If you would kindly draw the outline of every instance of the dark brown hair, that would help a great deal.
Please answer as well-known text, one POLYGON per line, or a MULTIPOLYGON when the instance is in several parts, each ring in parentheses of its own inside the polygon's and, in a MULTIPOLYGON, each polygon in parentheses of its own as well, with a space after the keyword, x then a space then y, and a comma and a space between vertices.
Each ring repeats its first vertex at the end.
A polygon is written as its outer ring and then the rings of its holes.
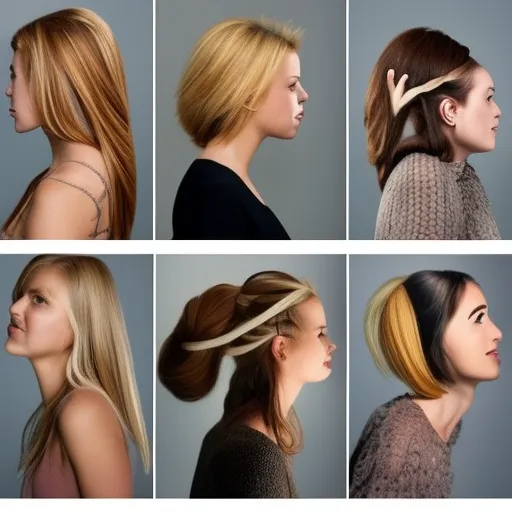
POLYGON ((297 307, 316 295, 308 284, 282 272, 266 271, 251 276, 241 287, 228 284, 220 284, 210 288, 200 295, 188 301, 177 324, 171 334, 164 342, 160 351, 157 368, 159 380, 177 398, 184 401, 195 401, 204 397, 213 389, 218 377, 223 356, 227 348, 241 346, 260 340, 266 340, 256 348, 235 358, 236 367, 224 403, 223 423, 239 422, 256 412, 261 412, 266 426, 275 437, 279 447, 287 454, 297 453, 302 445, 302 435, 299 422, 292 407, 288 417, 282 417, 278 391, 278 366, 271 349, 271 341, 278 334, 294 337, 300 329, 300 320, 297 307), (237 326, 259 315, 296 290, 303 290, 303 294, 286 310, 224 346, 196 351, 187 351, 181 345, 185 342, 196 342, 215 338, 229 332, 237 326))
POLYGON ((443 161, 449 161, 452 157, 452 146, 441 130, 442 121, 439 112, 439 106, 443 98, 450 97, 463 105, 472 86, 472 73, 479 65, 470 55, 469 49, 442 32, 426 28, 414 28, 399 34, 387 45, 373 69, 366 95, 364 118, 367 141, 367 150, 369 162, 377 168, 378 181, 382 191, 392 170, 403 157, 418 149, 438 157, 443 161), (461 78, 446 82, 432 91, 420 94, 403 107, 395 117, 392 108, 387 85, 387 73, 389 69, 395 69, 395 84, 404 74, 408 75, 404 92, 448 73, 462 66, 464 72, 461 78), (407 120, 412 120, 416 135, 401 141, 407 120))

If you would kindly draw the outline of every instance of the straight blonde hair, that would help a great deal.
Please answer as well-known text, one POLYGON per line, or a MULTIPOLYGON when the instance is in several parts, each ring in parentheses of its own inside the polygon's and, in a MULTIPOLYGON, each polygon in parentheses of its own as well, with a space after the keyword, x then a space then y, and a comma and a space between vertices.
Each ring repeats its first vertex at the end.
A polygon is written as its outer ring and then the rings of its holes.
POLYGON ((286 52, 299 52, 301 37, 301 30, 275 21, 242 19, 229 19, 216 24, 207 31, 196 44, 179 84, 177 95, 177 114, 182 127, 196 145, 202 148, 214 140, 229 141, 244 127, 266 94, 286 52))
MULTIPOLYGON (((20 28, 14 35, 11 43, 12 49, 20 54, 36 110, 46 134, 66 142, 79 143, 93 147, 100 151, 105 161, 111 191, 110 210, 111 237, 115 239, 129 239, 134 221, 136 205, 136 171, 135 156, 123 62, 118 45, 110 28, 104 20, 88 9, 74 8, 55 12, 39 18, 20 28)), ((20 201, 4 225, 4 230, 19 219, 21 215, 29 206, 34 193, 47 169, 33 179, 20 201)))
POLYGON ((31 474, 41 461, 50 440, 62 400, 74 389, 91 389, 101 394, 112 406, 125 432, 138 448, 146 471, 150 468, 150 450, 135 379, 131 351, 122 311, 116 291, 113 277, 105 263, 93 256, 61 255, 43 255, 33 258, 23 270, 13 290, 12 298, 13 303, 23 296, 33 274, 44 267, 58 270, 67 282, 69 293, 69 320, 74 336, 74 341, 66 369, 66 382, 56 397, 46 403, 42 402, 29 419, 23 435, 20 469, 25 474, 31 474))

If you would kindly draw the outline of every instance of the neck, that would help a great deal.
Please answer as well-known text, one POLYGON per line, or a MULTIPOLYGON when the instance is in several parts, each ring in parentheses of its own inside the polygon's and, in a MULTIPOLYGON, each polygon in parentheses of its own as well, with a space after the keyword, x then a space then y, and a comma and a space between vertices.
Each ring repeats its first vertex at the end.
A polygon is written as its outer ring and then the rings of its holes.
POLYGON ((471 383, 464 383, 455 385, 449 388, 447 392, 440 398, 431 400, 417 399, 414 400, 423 410, 432 425, 439 435, 445 442, 448 441, 454 429, 463 416, 468 410, 473 402, 476 385, 471 383))
POLYGON ((279 385, 279 398, 281 406, 281 412, 283 417, 287 417, 296 399, 302 388, 302 384, 300 384, 295 381, 282 381, 279 385))
POLYGON ((73 161, 82 161, 91 162, 92 165, 97 165, 98 157, 100 155, 99 151, 95 148, 86 144, 75 142, 64 141, 46 133, 50 146, 52 154, 52 162, 51 167, 55 168, 66 162, 73 161))
POLYGON ((248 179, 250 164, 257 150, 265 137, 252 125, 248 125, 234 138, 228 142, 216 141, 212 141, 201 153, 200 158, 209 159, 213 160, 229 168, 239 175, 243 179, 248 179))
POLYGON ((66 381, 66 371, 67 361, 70 353, 66 352, 54 357, 34 360, 30 360, 34 369, 39 386, 41 395, 43 402, 47 402, 54 398, 61 390, 66 381))

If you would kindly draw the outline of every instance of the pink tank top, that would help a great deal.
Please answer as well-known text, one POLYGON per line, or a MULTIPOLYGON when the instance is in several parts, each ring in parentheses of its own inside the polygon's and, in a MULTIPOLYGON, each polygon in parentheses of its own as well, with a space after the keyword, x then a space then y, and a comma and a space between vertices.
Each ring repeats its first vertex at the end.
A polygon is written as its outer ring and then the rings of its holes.
POLYGON ((21 498, 81 498, 78 485, 72 466, 66 456, 63 461, 61 454, 61 450, 58 442, 51 442, 35 472, 29 477, 26 476, 23 481, 21 493, 21 498))

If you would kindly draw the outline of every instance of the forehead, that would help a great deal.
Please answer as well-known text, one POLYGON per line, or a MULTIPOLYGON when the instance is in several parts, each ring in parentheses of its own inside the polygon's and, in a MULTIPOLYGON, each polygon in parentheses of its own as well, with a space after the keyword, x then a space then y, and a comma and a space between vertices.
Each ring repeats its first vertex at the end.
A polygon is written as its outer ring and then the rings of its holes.
POLYGON ((299 57, 297 53, 293 51, 289 51, 284 55, 278 70, 278 74, 285 77, 300 76, 300 61, 299 57))
POLYGON ((480 305, 487 305, 485 297, 480 287, 473 283, 467 283, 467 284, 461 296, 456 313, 456 315, 465 315, 466 319, 471 312, 476 307, 480 305))
POLYGON ((494 83, 491 76, 487 70, 482 67, 477 67, 473 72, 472 76, 474 89, 482 90, 482 89, 486 90, 490 87, 494 87, 494 83))
POLYGON ((324 309, 320 299, 316 297, 312 297, 303 303, 297 308, 304 328, 307 329, 314 329, 326 325, 326 321, 324 309))
POLYGON ((68 293, 67 284, 62 274, 58 269, 47 266, 34 269, 27 277, 27 278, 23 284, 23 290, 36 289, 47 292, 51 295, 57 297, 69 294, 68 293))

